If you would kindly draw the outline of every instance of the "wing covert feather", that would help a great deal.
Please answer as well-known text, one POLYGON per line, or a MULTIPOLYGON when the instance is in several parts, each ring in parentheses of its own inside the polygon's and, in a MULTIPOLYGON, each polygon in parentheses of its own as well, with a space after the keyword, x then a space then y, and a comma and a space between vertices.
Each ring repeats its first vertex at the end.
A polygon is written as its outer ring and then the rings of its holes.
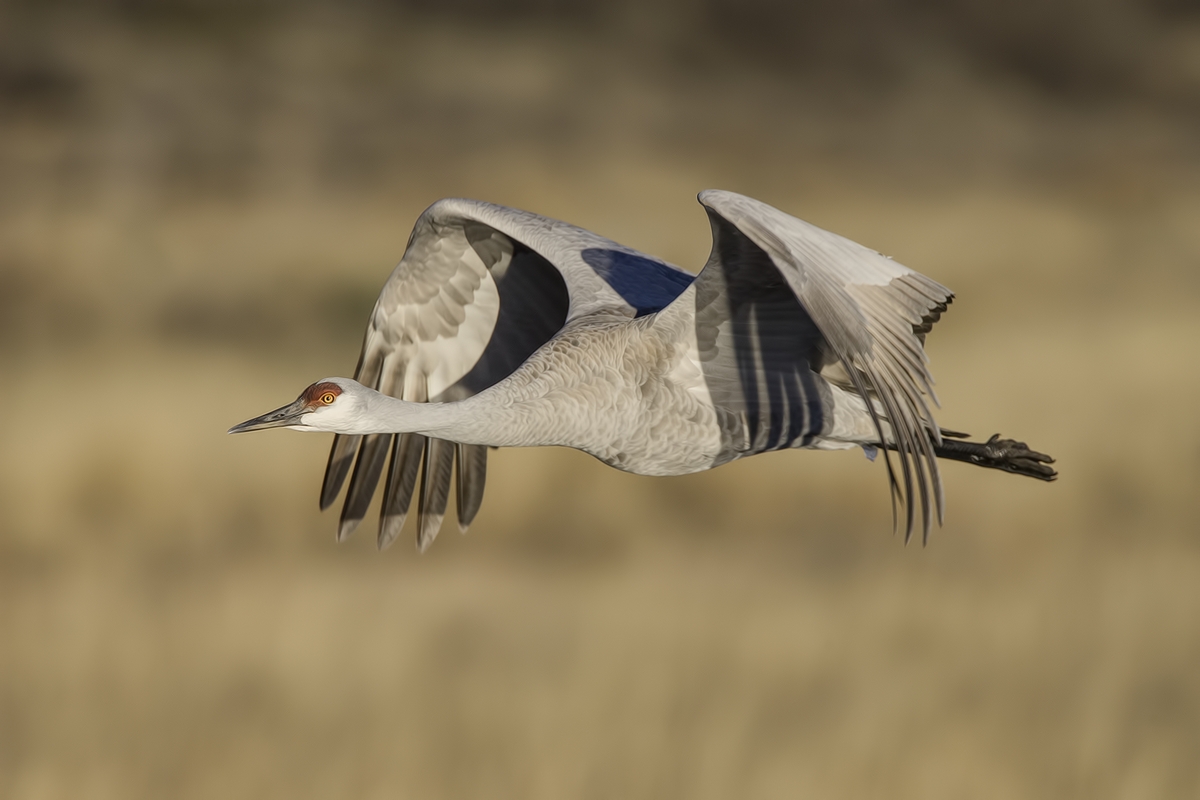
MULTIPOLYGON (((643 278, 657 303, 668 302, 692 280, 692 275, 578 227, 527 212, 472 200, 446 199, 433 204, 417 220, 406 251, 382 289, 368 323, 355 379, 369 387, 411 402, 460 400, 507 377, 569 322, 590 315, 632 318, 653 309, 624 284, 636 285, 643 278)), ((455 447, 439 440, 399 436, 379 438, 335 436, 321 492, 322 509, 333 503, 349 472, 350 479, 338 537, 345 538, 363 518, 381 474, 390 441, 393 449, 378 540, 382 548, 393 540, 406 518, 420 470, 418 549, 426 547, 436 535, 446 509, 455 461, 459 525, 464 531, 480 509, 486 472, 487 448, 455 447)))

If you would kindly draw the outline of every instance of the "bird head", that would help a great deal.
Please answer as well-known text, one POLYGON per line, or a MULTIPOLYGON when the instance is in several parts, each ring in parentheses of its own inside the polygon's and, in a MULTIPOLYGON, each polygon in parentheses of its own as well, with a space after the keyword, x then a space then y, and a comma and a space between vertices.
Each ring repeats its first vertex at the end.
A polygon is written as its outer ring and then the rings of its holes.
POLYGON ((229 429, 228 433, 239 433, 281 427, 304 431, 347 432, 359 414, 365 389, 355 381, 343 378, 326 378, 307 387, 293 403, 244 422, 229 429))

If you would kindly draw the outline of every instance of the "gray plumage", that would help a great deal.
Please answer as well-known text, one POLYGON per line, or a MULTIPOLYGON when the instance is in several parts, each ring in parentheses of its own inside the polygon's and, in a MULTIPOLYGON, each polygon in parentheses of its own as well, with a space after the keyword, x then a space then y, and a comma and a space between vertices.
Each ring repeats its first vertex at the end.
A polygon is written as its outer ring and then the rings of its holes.
POLYGON ((350 476, 338 534, 343 539, 360 523, 387 464, 379 547, 394 541, 418 492, 418 549, 428 546, 441 526, 456 471, 458 524, 465 531, 482 503, 488 446, 564 445, 579 448, 622 470, 652 475, 684 475, 768 450, 864 448, 870 456, 882 446, 894 501, 903 505, 906 541, 914 529, 918 506, 924 538, 945 512, 938 456, 1052 480, 1051 459, 1011 440, 947 442, 928 403, 936 402, 923 339, 954 297, 947 288, 863 246, 739 194, 711 190, 699 194, 710 220, 714 248, 698 276, 569 224, 488 203, 455 199, 439 201, 419 217, 404 256, 383 288, 369 321, 355 380, 328 379, 309 388, 294 404, 233 428, 237 431, 279 426, 336 432, 321 494, 321 508, 330 506, 350 476))

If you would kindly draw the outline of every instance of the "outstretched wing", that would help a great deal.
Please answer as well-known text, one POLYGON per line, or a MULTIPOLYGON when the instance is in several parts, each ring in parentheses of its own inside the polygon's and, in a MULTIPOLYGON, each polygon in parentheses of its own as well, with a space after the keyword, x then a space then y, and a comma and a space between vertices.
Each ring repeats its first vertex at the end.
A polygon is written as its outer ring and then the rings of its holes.
MULTIPOLYGON (((370 318, 355 377, 361 384, 412 402, 458 400, 479 392, 508 376, 568 323, 594 314, 631 318, 656 311, 670 303, 694 278, 690 274, 577 227, 531 213, 476 201, 449 199, 434 203, 417 221, 403 257, 384 286, 370 318)), ((457 508, 460 527, 465 531, 481 505, 486 474, 487 448, 432 439, 415 434, 335 436, 321 492, 321 509, 333 504, 347 475, 351 475, 337 535, 341 541, 361 522, 388 461, 378 542, 381 549, 391 543, 402 528, 415 490, 418 497, 418 548, 422 550, 436 537, 447 507, 453 469, 457 463, 457 508)))
MULTIPOLYGON (((726 415, 723 432, 740 453, 805 445, 825 429, 830 405, 827 381, 842 382, 864 397, 881 442, 897 451, 906 512, 905 541, 913 532, 915 495, 919 496, 926 538, 932 521, 931 497, 940 523, 944 512, 942 488, 933 447, 942 440, 926 398, 936 400, 923 346, 924 335, 954 297, 948 289, 872 250, 786 214, 764 203, 730 192, 708 190, 698 196, 710 216, 714 240, 711 257, 697 279, 695 292, 697 344, 713 404, 726 415)), ((902 492, 886 448, 885 457, 894 500, 902 492)))

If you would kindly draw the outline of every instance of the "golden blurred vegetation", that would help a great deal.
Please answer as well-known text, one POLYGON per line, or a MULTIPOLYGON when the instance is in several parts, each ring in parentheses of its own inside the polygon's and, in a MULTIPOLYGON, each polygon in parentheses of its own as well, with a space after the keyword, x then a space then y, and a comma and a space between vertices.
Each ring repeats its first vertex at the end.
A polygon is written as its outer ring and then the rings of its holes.
POLYGON ((1121 798, 1200 796, 1200 15, 1187 0, 952 0, 785 3, 780 0, 304 2, 9 1, 0 6, 0 360, 6 379, 0 489, 0 796, 10 798, 1121 798), (1053 485, 947 464, 948 522, 925 549, 892 538, 883 471, 857 454, 776 453, 683 479, 633 478, 567 450, 495 453, 483 512, 466 538, 447 531, 422 558, 403 545, 376 555, 370 530, 335 548, 333 515, 315 509, 327 438, 286 433, 226 438, 227 426, 286 402, 311 380, 352 371, 366 314, 421 209, 440 196, 472 196, 557 216, 695 269, 708 254, 708 226, 693 194, 707 186, 739 190, 884 251, 955 289, 959 297, 928 342, 949 428, 1015 436, 1059 457, 1062 479, 1053 485))

